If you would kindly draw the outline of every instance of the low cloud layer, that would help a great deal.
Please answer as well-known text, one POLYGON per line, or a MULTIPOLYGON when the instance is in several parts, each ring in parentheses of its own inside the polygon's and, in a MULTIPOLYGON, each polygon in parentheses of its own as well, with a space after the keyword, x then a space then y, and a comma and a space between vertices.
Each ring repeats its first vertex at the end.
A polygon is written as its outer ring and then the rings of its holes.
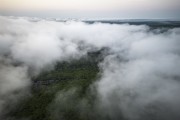
POLYGON ((97 89, 98 106, 98 110, 102 109, 101 113, 115 120, 122 116, 130 120, 159 119, 167 120, 169 119, 178 120, 179 117, 178 112, 180 109, 180 80, 180 32, 179 28, 170 29, 164 32, 159 32, 159 30, 151 30, 148 26, 142 25, 133 25, 123 24, 119 25, 115 24, 105 24, 99 23, 89 24, 81 22, 75 22, 71 21, 65 22, 57 22, 42 20, 34 22, 23 18, 14 19, 5 17, 0 17, 0 89, 0 102, 0 112, 4 110, 4 107, 7 103, 6 99, 12 99, 13 102, 24 94, 24 89, 28 89, 31 84, 30 79, 42 71, 50 69, 59 61, 66 61, 72 59, 77 59, 84 55, 89 51, 98 50, 104 48, 104 47, 109 48, 109 53, 99 65, 101 69, 100 80, 92 85, 97 89), (18 91, 18 95, 15 95, 16 91, 18 91))

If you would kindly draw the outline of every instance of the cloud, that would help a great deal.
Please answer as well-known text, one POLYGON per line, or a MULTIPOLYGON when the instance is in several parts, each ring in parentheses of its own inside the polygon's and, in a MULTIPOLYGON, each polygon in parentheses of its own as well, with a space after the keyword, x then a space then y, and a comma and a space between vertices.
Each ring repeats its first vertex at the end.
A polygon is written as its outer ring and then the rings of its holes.
POLYGON ((7 65, 0 64, 0 115, 1 117, 7 113, 8 111, 8 109, 10 109, 14 108, 16 103, 20 100, 20 98, 24 97, 25 95, 28 96, 27 92, 30 85, 30 82, 28 77, 26 73, 27 71, 26 67, 17 67, 10 65, 5 64, 7 65))
POLYGON ((126 54, 123 52, 115 52, 113 55, 107 56, 103 63, 101 63, 102 72, 102 76, 100 80, 97 84, 97 86, 99 93, 99 97, 101 100, 101 107, 106 107, 104 108, 110 109, 109 115, 113 118, 118 119, 119 112, 122 113, 124 117, 131 120, 134 119, 140 120, 147 119, 162 119, 166 120, 171 119, 178 120, 180 117, 178 113, 180 105, 179 101, 180 99, 179 95, 180 85, 180 61, 179 63, 180 58, 179 54, 180 50, 178 46, 180 44, 179 40, 180 36, 179 33, 179 29, 174 29, 166 32, 157 34, 145 32, 144 38, 136 40, 134 38, 138 37, 139 33, 135 35, 137 37, 128 36, 129 40, 132 40, 128 46, 124 50, 126 54))
MULTIPOLYGON (((88 51, 99 50, 103 48, 109 48, 109 53, 99 65, 101 70, 100 75, 101 75, 100 80, 93 84, 93 85, 97 91, 97 109, 103 116, 107 116, 112 119, 118 119, 123 116, 123 117, 131 120, 136 119, 140 120, 143 119, 169 119, 178 120, 179 116, 178 113, 180 106, 180 99, 179 95, 180 87, 180 50, 179 46, 180 30, 179 28, 170 29, 164 32, 158 32, 155 30, 151 30, 147 25, 109 24, 98 23, 90 24, 82 22, 69 21, 65 22, 60 22, 41 20, 35 21, 33 22, 26 18, 16 18, 0 17, 0 84, 0 96, 8 96, 6 97, 0 97, 0 111, 4 111, 4 104, 8 104, 6 100, 12 98, 11 100, 14 101, 24 95, 24 89, 28 89, 31 84, 31 77, 37 75, 42 71, 52 69, 56 62, 61 61, 67 61, 71 59, 77 59, 86 54, 88 51), (17 96, 14 91, 19 91, 17 96)), ((70 89, 70 92, 59 93, 55 101, 57 104, 65 95, 66 99, 65 102, 71 100, 75 91, 70 89)), ((84 104, 79 109, 83 109, 85 101, 77 99, 79 104, 84 104)))

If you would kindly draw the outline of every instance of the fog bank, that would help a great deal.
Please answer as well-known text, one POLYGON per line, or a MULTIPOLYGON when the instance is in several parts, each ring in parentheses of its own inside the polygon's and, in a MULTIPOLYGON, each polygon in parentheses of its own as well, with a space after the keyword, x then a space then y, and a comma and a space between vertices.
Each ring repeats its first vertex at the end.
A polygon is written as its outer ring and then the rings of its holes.
MULTIPOLYGON (((109 49, 109 53, 99 65, 101 70, 100 75, 100 79, 92 85, 97 92, 97 101, 96 106, 102 115, 107 116, 113 120, 117 120, 121 117, 131 120, 146 120, 150 119, 167 120, 171 119, 175 120, 179 120, 180 100, 180 34, 180 28, 170 29, 164 32, 158 32, 161 30, 151 30, 147 25, 107 24, 99 23, 89 24, 82 22, 69 21, 65 22, 58 22, 42 20, 34 22, 24 18, 16 18, 0 17, 0 97, 0 113, 3 113, 8 100, 15 101, 23 96, 31 84, 31 78, 39 74, 40 72, 53 69, 57 62, 62 61, 67 61, 73 59, 78 59, 82 56, 86 55, 87 52, 107 48, 109 49)), ((55 100, 62 98, 68 92, 64 92, 63 95, 60 93, 55 100)), ((79 100, 78 104, 85 100, 79 100)))

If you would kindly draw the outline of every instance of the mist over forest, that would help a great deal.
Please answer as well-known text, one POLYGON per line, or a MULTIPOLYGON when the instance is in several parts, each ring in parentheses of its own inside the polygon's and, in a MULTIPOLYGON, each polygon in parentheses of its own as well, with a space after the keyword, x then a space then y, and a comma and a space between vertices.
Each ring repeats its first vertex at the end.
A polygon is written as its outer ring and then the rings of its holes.
POLYGON ((94 120, 180 120, 180 39, 180 22, 176 21, 127 21, 84 21, 72 20, 62 21, 42 19, 34 20, 33 18, 17 17, 10 17, 0 16, 0 119, 3 120, 94 120))

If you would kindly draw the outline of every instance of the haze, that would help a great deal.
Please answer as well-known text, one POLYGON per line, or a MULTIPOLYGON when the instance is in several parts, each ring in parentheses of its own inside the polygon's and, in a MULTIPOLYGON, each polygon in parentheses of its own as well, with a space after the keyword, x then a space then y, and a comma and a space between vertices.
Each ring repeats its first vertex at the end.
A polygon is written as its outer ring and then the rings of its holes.
POLYGON ((151 0, 97 0, 44 0, 0 0, 0 14, 4 15, 23 16, 49 17, 67 18, 119 18, 142 19, 146 18, 157 19, 179 19, 180 17, 180 0, 157 0, 159 1, 151 0))

